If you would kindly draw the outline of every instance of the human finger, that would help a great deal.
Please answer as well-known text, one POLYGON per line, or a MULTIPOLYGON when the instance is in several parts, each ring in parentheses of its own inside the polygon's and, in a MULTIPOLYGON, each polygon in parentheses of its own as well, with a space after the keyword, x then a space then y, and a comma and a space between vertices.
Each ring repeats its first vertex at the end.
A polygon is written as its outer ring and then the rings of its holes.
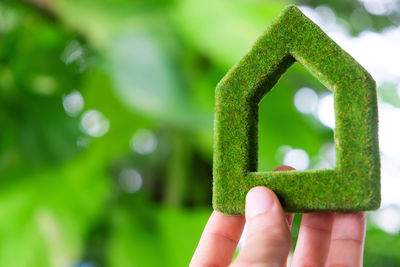
POLYGON ((280 203, 273 191, 265 187, 255 187, 249 191, 246 197, 246 212, 247 234, 244 246, 232 266, 248 266, 252 265, 269 266, 282 266, 286 260, 291 246, 291 236, 287 221, 280 203))
POLYGON ((204 266, 228 266, 231 262, 234 253, 242 233, 245 221, 244 216, 228 216, 215 211, 211 215, 204 230, 196 250, 192 258, 190 265, 191 267, 204 266))
POLYGON ((363 262, 363 253, 365 236, 366 226, 366 217, 365 213, 362 212, 358 213, 335 213, 334 218, 331 239, 331 243, 327 262, 327 266, 342 266, 355 267, 362 266, 363 262))
POLYGON ((298 238, 292 260, 292 266, 324 266, 328 255, 331 237, 333 217, 333 213, 312 213, 310 214, 303 214, 300 227, 298 238))
MULTIPOLYGON (((272 171, 292 171, 296 169, 292 167, 287 165, 282 165, 277 167, 272 171)), ((294 214, 286 214, 286 217, 289 227, 290 230, 293 222, 294 214)))

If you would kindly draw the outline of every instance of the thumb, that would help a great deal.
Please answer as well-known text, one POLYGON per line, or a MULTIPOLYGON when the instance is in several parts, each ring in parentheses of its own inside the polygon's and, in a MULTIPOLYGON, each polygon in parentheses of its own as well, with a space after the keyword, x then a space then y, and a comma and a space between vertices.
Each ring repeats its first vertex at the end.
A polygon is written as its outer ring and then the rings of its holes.
POLYGON ((291 236, 287 221, 280 203, 273 191, 265 187, 255 187, 249 191, 246 197, 246 212, 247 234, 244 246, 232 266, 250 266, 254 265, 265 266, 282 266, 286 261, 291 245, 291 236))

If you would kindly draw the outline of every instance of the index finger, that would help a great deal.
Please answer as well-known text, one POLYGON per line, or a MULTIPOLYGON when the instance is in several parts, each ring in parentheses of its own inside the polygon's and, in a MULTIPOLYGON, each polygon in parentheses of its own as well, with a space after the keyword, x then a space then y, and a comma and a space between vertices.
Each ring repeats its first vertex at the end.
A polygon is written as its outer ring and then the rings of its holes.
POLYGON ((228 266, 231 262, 234 253, 242 233, 245 222, 244 216, 230 216, 224 215, 216 211, 214 211, 210 217, 204 230, 196 250, 190 264, 191 267, 200 266, 228 266))

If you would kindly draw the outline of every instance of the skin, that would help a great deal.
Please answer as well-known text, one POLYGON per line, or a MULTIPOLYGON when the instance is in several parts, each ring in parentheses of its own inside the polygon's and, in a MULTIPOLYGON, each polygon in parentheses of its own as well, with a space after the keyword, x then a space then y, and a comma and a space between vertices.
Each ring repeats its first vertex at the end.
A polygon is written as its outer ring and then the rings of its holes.
MULTIPOLYGON (((290 231, 293 215, 285 215, 278 199, 274 192, 265 187, 254 187, 247 195, 245 216, 228 216, 215 211, 211 214, 190 264, 191 267, 222 266, 242 267, 247 266, 277 266, 281 267, 286 265, 287 259, 291 246, 291 235, 290 231), (232 258, 242 233, 245 222, 247 226, 247 234, 244 246, 233 263, 232 258)), ((313 214, 303 214, 298 239, 291 262, 291 266, 304 266, 355 267, 362 266, 362 259, 365 236, 366 222, 365 213, 317 213, 313 214)), ((280 166, 273 171, 284 171, 294 170, 288 166, 280 166)))

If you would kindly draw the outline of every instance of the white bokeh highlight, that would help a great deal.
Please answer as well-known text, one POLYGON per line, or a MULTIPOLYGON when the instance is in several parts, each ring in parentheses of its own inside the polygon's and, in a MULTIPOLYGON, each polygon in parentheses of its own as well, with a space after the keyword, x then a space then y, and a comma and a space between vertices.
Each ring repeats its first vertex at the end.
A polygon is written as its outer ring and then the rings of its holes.
POLYGON ((151 154, 156 149, 157 145, 157 139, 154 133, 151 131, 147 129, 140 129, 135 132, 135 133, 131 139, 130 144, 131 149, 137 153, 140 154, 144 155, 151 154))
POLYGON ((332 92, 328 94, 324 95, 320 98, 318 105, 317 114, 318 119, 322 122, 321 123, 330 128, 333 129, 335 128, 334 104, 334 100, 332 92))
POLYGON ((64 110, 69 116, 74 117, 78 115, 82 110, 84 107, 84 100, 82 95, 79 91, 75 90, 70 93, 64 96, 62 101, 64 110))
POLYGON ((371 217, 373 223, 386 232, 392 234, 398 234, 400 231, 400 212, 399 208, 395 207, 391 207, 383 208, 376 212, 374 212, 370 214, 370 219, 371 217))
MULTIPOLYGON (((364 30, 357 36, 351 36, 348 32, 346 25, 331 12, 330 8, 325 6, 314 8, 303 6, 299 8, 311 19, 325 31, 328 35, 361 64, 372 76, 377 83, 378 88, 385 83, 396 85, 398 94, 400 97, 400 55, 399 51, 400 37, 400 26, 392 26, 385 29, 380 32, 374 32, 370 30, 364 30)), ((378 99, 379 117, 379 141, 381 156, 381 176, 382 210, 386 210, 390 207, 400 207, 400 194, 397 192, 400 187, 400 109, 390 104, 378 99)), ((399 12, 399 6, 396 0, 359 0, 370 14, 379 15, 387 15, 395 12, 399 12)), ((333 129, 334 125, 333 97, 328 95, 319 97, 318 110, 316 116, 323 124, 333 129)), ((376 219, 376 224, 387 232, 392 232, 397 231, 397 223, 399 211, 390 210, 378 216, 382 219, 376 219)), ((323 166, 329 166, 326 161, 321 161, 323 166)))
POLYGON ((400 82, 397 86, 397 91, 396 89, 397 93, 397 94, 400 98, 400 82))
POLYGON ((332 169, 336 167, 336 152, 334 143, 326 143, 320 147, 318 158, 320 158, 319 159, 317 163, 314 167, 314 169, 332 169))
MULTIPOLYGON (((341 20, 326 15, 327 12, 321 12, 320 7, 314 9, 307 6, 300 6, 301 11, 305 14, 318 25, 337 43, 347 52, 359 62, 372 76, 376 80, 378 87, 385 82, 396 84, 400 84, 400 69, 399 65, 400 59, 399 47, 400 39, 400 26, 389 27, 380 32, 374 32, 370 30, 364 30, 359 35, 354 37, 350 35, 341 20)), ((376 3, 385 1, 376 0, 376 3)), ((331 8, 323 6, 324 9, 329 9, 331 8)))
POLYGON ((72 40, 65 48, 61 56, 61 60, 67 65, 74 63, 77 63, 79 67, 79 72, 83 72, 88 66, 88 62, 85 55, 85 48, 81 45, 79 41, 75 40, 72 40))
POLYGON ((143 184, 143 180, 141 175, 137 170, 130 168, 122 170, 118 178, 118 181, 120 185, 121 189, 127 193, 135 193, 140 190, 143 184))
POLYGON ((374 15, 381 15, 379 16, 385 15, 389 15, 396 11, 398 11, 398 4, 397 0, 359 0, 360 3, 362 3, 367 12, 374 15))
POLYGON ((300 111, 301 113, 308 114, 313 113, 316 109, 318 105, 318 95, 313 89, 309 88, 300 88, 296 93, 294 97, 294 102, 296 109, 300 111))
POLYGON ((106 134, 108 131, 110 127, 110 123, 109 121, 100 111, 96 110, 88 110, 82 115, 81 122, 81 127, 84 132, 93 137, 100 137, 106 134))
POLYGON ((304 170, 308 168, 310 161, 309 155, 308 154, 305 150, 301 149, 290 149, 285 155, 283 159, 283 164, 286 165, 290 166, 296 169, 297 170, 304 170))

